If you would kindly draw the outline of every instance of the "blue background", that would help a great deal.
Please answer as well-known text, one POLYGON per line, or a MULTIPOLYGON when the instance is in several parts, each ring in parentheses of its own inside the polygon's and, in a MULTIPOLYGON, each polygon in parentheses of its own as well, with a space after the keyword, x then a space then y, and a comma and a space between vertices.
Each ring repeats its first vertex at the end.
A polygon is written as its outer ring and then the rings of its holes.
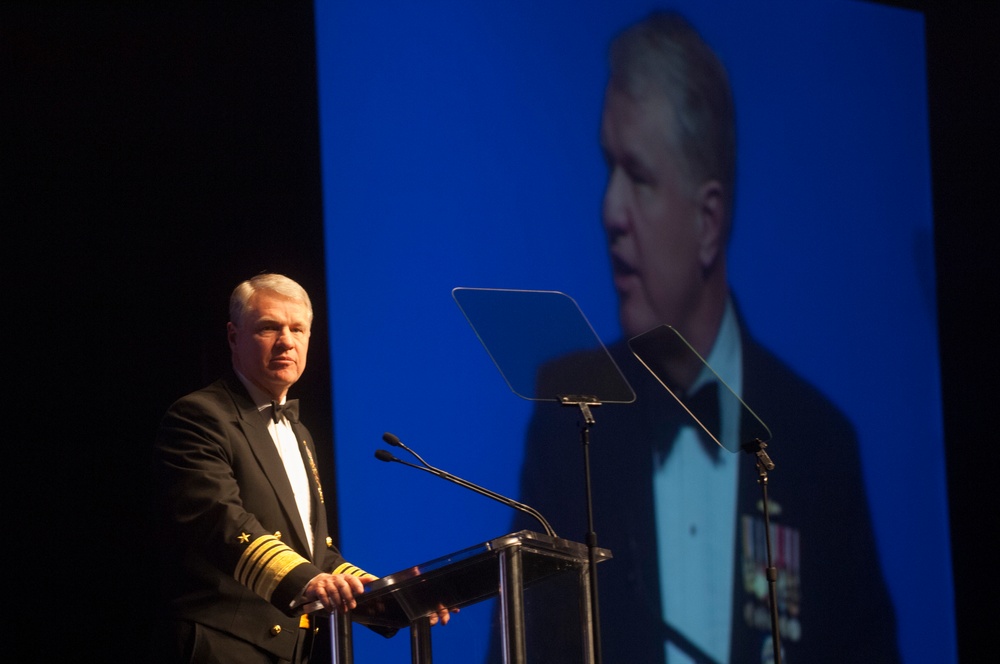
MULTIPOLYGON (((509 510, 422 473, 378 464, 371 455, 390 430, 435 465, 516 498, 524 426, 531 405, 511 393, 449 294, 457 286, 561 290, 575 298, 605 343, 619 335, 599 216, 604 174, 597 138, 607 42, 616 31, 647 13, 649 3, 483 3, 316 3, 316 13, 330 336, 339 493, 364 496, 366 510, 340 513, 342 549, 374 573, 388 573, 507 532, 509 510)), ((881 559, 897 611, 901 648, 906 661, 954 662, 955 643, 943 458, 933 256, 923 18, 919 13, 858 2, 676 2, 716 49, 729 71, 737 106, 740 157, 730 278, 752 331, 845 409, 859 431, 881 559)), ((468 607, 453 625, 434 632, 435 658, 443 662, 476 660, 468 653, 486 649, 489 606, 468 607)), ((356 629, 357 650, 376 661, 405 661, 409 643, 400 637, 387 641, 356 629)), ((780 464, 780 440, 772 448, 780 464)))

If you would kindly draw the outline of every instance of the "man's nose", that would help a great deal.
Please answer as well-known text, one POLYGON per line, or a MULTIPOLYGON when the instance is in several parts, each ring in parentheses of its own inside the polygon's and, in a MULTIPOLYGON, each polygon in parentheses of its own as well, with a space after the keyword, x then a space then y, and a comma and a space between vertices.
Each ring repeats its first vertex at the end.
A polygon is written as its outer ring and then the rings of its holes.
POLYGON ((602 204, 602 223, 609 238, 613 238, 626 232, 628 223, 628 213, 627 198, 625 189, 626 183, 626 178, 621 168, 615 168, 609 173, 604 193, 602 204))
POLYGON ((291 328, 282 328, 278 336, 277 344, 284 348, 291 348, 295 346, 294 337, 290 329, 291 328))

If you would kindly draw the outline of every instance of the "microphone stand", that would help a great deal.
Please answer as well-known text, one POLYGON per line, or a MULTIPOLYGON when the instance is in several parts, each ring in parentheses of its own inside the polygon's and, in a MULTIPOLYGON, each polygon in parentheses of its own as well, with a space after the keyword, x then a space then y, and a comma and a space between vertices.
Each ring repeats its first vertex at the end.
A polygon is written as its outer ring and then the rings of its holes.
POLYGON ((768 583, 773 652, 773 664, 781 664, 781 647, 779 629, 779 620, 776 589, 777 571, 773 564, 769 508, 767 488, 768 484, 768 471, 773 469, 775 465, 765 450, 767 445, 759 439, 755 439, 751 442, 743 445, 744 451, 755 455, 759 483, 761 487, 764 518, 767 565, 766 570, 766 576, 768 583))
POLYGON ((421 465, 412 464, 396 457, 386 450, 376 450, 375 457, 379 460, 387 462, 396 462, 431 474, 497 501, 512 508, 527 514, 539 521, 548 536, 554 538, 558 537, 548 521, 536 509, 468 481, 428 464, 421 456, 401 442, 398 437, 390 433, 386 433, 382 436, 384 441, 393 446, 402 448, 418 460, 421 465))
POLYGON ((597 537, 594 525, 591 474, 589 452, 589 429, 596 422, 590 408, 602 405, 594 396, 573 396, 559 396, 560 403, 565 406, 578 406, 582 415, 581 436, 584 470, 585 490, 588 531, 586 535, 586 544, 588 548, 588 577, 590 593, 590 613, 592 640, 592 664, 602 664, 599 612, 597 570, 597 537))

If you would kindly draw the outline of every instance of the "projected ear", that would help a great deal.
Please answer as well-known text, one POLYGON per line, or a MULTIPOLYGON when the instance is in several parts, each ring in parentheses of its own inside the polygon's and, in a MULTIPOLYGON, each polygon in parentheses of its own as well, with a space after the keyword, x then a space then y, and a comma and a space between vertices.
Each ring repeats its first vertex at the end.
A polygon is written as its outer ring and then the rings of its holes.
POLYGON ((717 264, 726 244, 726 225, 727 215, 726 204, 722 185, 717 180, 710 180, 701 185, 698 191, 698 207, 700 223, 700 232, 699 257, 703 269, 708 269, 717 264))

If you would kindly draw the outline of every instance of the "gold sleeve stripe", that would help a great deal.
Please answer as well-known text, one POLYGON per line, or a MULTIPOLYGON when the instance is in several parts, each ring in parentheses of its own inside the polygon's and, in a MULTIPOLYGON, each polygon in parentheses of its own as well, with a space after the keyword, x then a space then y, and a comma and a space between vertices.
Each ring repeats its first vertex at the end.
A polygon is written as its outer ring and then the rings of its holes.
POLYGON ((309 561, 271 535, 263 535, 252 542, 240 558, 233 577, 269 602, 274 591, 286 575, 294 568, 309 561))
POLYGON ((243 555, 234 575, 240 582, 249 587, 253 587, 262 572, 267 569, 267 565, 273 555, 279 551, 282 546, 275 536, 265 536, 255 540, 243 555))
POLYGON ((340 565, 333 570, 333 574, 343 574, 358 577, 369 575, 369 573, 350 563, 346 562, 340 565))

